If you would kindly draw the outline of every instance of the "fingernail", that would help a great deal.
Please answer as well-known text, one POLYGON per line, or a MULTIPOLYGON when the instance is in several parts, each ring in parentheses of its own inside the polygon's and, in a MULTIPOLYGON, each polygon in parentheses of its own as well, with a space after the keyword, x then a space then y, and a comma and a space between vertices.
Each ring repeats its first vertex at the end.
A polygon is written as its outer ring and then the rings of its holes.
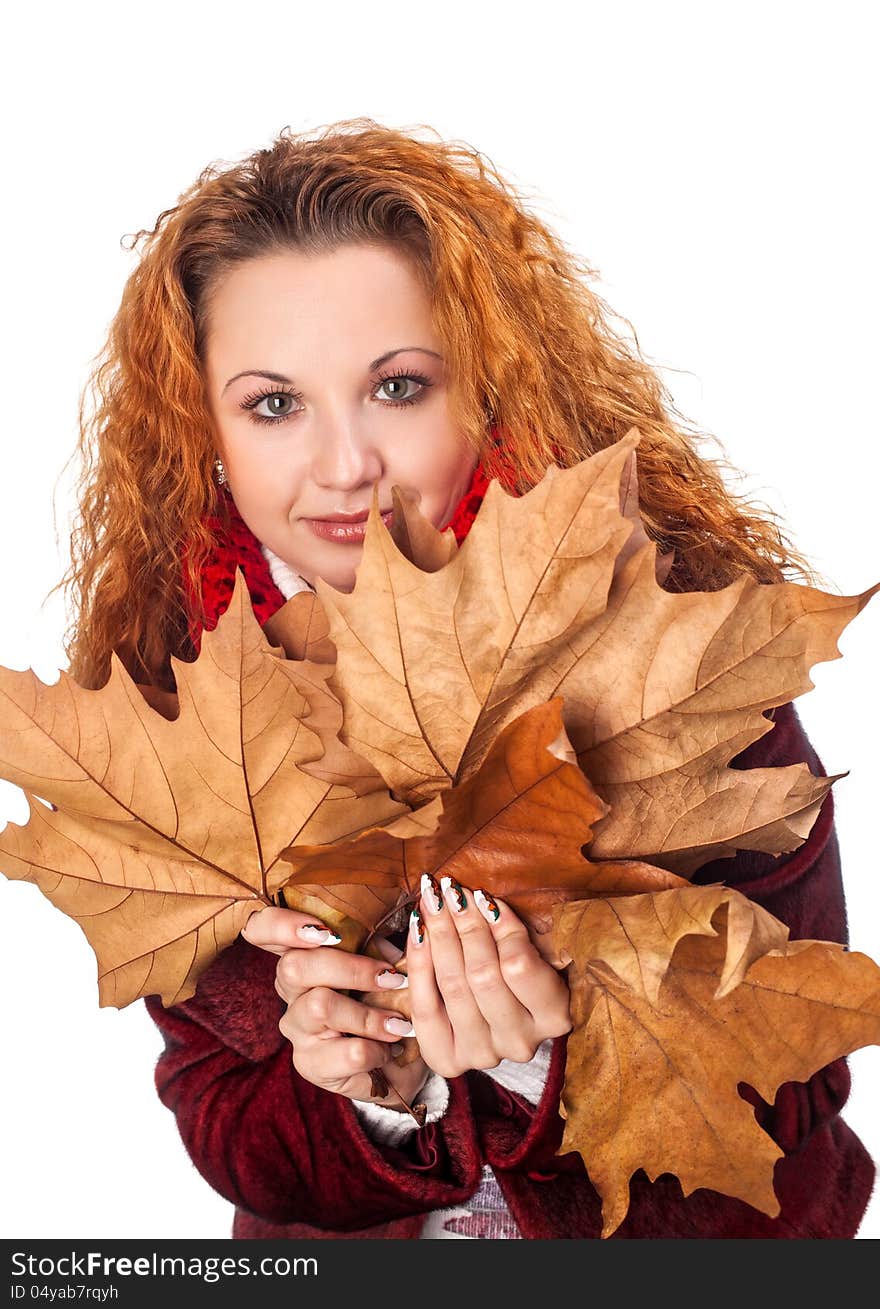
POLYGON ((396 1017, 390 1017, 385 1019, 384 1024, 385 1030, 394 1035, 402 1037, 410 1037, 414 1035, 414 1029, 411 1023, 402 1018, 396 1017))
POLYGON ((408 976, 394 969, 388 968, 379 973, 376 980, 378 987, 402 989, 408 987, 408 976))
POLYGON ((457 881, 447 875, 441 878, 440 884, 442 891, 452 905, 454 912, 459 913, 467 908, 467 903, 463 889, 457 881))
POLYGON ((425 905, 431 913, 437 914, 442 910, 443 904, 442 896, 436 879, 428 873, 423 873, 420 882, 420 892, 425 905))
POLYGON ((319 924, 307 924, 299 927, 296 932, 302 939, 310 943, 333 945, 341 943, 342 937, 319 924))
POLYGON ((396 1057, 403 1053, 405 1047, 402 1042, 397 1042, 389 1047, 391 1055, 396 1057))
POLYGON ((424 922, 420 911, 418 907, 414 906, 411 912, 409 926, 409 933, 410 939, 415 945, 419 946, 423 944, 425 939, 425 933, 424 922))
POLYGON ((495 900, 489 895, 481 889, 474 890, 474 897, 476 905, 487 921, 491 923, 497 921, 500 916, 500 910, 495 900))

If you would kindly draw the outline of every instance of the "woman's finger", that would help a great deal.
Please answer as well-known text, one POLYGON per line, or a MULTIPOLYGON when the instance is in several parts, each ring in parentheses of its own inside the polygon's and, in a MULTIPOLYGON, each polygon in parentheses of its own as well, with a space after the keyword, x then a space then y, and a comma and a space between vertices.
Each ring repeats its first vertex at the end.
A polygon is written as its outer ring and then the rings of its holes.
POLYGON ((404 951, 395 946, 389 939, 378 935, 374 940, 377 949, 384 959, 389 962, 395 963, 403 957, 404 951))
POLYGON ((365 1100, 371 1099, 371 1085, 368 1077, 358 1076, 384 1066, 389 1066, 400 1052, 397 1045, 386 1046, 376 1041, 368 1041, 363 1037, 336 1037, 327 1040, 300 1041, 293 1049, 293 1066, 303 1077, 329 1090, 342 1090, 343 1094, 365 1100))
POLYGON ((529 1012, 539 1030, 561 1035, 570 1029, 569 1007, 570 995, 568 987, 562 975, 545 961, 531 941, 526 927, 510 907, 481 889, 475 889, 474 902, 488 925, 496 947, 502 976, 506 985, 524 1008, 529 1012))
POLYGON ((339 944, 342 938, 313 916, 279 907, 268 906, 251 914, 241 932, 241 936, 250 943, 273 953, 280 954, 292 948, 339 944))
POLYGON ((401 989, 409 983, 406 976, 382 961, 344 951, 325 949, 301 951, 297 949, 283 951, 276 967, 276 992, 289 1003, 305 991, 316 986, 366 992, 401 989))
MULTIPOLYGON (((348 1086, 348 1080, 359 1074, 367 1073, 378 1067, 391 1064, 399 1050, 364 1038, 348 1038, 341 1037, 298 1047, 293 1066, 311 1081, 334 1089, 341 1084, 348 1086)), ((358 1089, 358 1098, 370 1099, 369 1082, 352 1085, 346 1092, 351 1095, 358 1089)))
POLYGON ((444 1076, 454 1075, 454 1038, 443 1001, 436 982, 430 945, 421 908, 417 900, 410 914, 406 960, 412 1021, 423 1058, 430 1068, 444 1076))
POLYGON ((391 1044, 414 1034, 413 1026, 397 1012, 380 1010, 330 988, 319 986, 307 990, 291 1004, 279 1025, 283 1034, 292 1041, 300 1034, 310 1037, 319 1037, 326 1031, 367 1038, 371 1040, 391 1044))
POLYGON ((442 878, 440 884, 447 916, 457 934, 463 957, 465 977, 479 1009, 492 1034, 496 1049, 503 1049, 505 1057, 524 1062, 531 1058, 538 1042, 530 1041, 534 1025, 531 1012, 512 991, 503 975, 497 942, 489 923, 474 901, 473 892, 462 887, 453 879, 447 876, 442 878))

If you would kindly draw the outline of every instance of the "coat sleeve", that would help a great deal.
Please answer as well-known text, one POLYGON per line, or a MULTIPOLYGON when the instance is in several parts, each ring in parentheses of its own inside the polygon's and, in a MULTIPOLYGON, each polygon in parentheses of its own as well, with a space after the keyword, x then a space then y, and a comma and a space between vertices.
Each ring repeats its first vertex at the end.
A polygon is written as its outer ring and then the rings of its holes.
MULTIPOLYGON (((755 1108, 758 1122, 787 1155, 776 1164, 775 1183, 783 1210, 778 1221, 789 1235, 813 1236, 816 1220, 804 1217, 826 1185, 838 1185, 845 1154, 850 1176, 853 1214, 870 1192, 875 1170, 863 1147, 837 1116, 849 1096, 850 1074, 844 1057, 815 1072, 807 1083, 784 1083, 770 1106, 752 1088, 740 1083, 740 1092, 755 1108)), ((806 841, 792 854, 777 856, 748 851, 704 865, 691 880, 697 885, 722 881, 758 903, 789 926, 791 939, 816 939, 847 943, 847 924, 838 846, 833 821, 833 796, 829 792, 806 841)), ((538 1182, 584 1169, 579 1155, 557 1156, 564 1125, 557 1109, 564 1079, 566 1037, 556 1039, 544 1094, 536 1108, 471 1072, 473 1096, 486 1157, 495 1169, 511 1169, 538 1182)), ((632 1179, 630 1211, 621 1234, 631 1237, 671 1235, 707 1236, 776 1234, 747 1228, 752 1216, 763 1219, 752 1207, 705 1189, 683 1199, 677 1180, 666 1175, 652 1185, 640 1171, 632 1179), (670 1181, 677 1189, 678 1209, 667 1194, 670 1181), (669 1229, 677 1221, 681 1231, 669 1229)), ((792 703, 770 711, 776 726, 730 762, 733 768, 771 767, 805 762, 816 777, 827 774, 806 735, 792 703)), ((851 1218, 838 1216, 842 1228, 851 1218)))
POLYGON ((463 1202, 478 1186, 481 1166, 468 1086, 460 1077, 451 1084, 449 1106, 441 1121, 429 1123, 396 1146, 370 1140, 350 1099, 323 1090, 300 1076, 293 1066, 290 1045, 277 1026, 285 1008, 273 985, 277 958, 239 937, 201 976, 195 997, 167 1009, 155 995, 143 1001, 166 1042, 155 1069, 155 1084, 161 1102, 174 1113, 182 1141, 194 1165, 209 1184, 234 1205, 275 1224, 301 1222, 341 1233, 463 1202))

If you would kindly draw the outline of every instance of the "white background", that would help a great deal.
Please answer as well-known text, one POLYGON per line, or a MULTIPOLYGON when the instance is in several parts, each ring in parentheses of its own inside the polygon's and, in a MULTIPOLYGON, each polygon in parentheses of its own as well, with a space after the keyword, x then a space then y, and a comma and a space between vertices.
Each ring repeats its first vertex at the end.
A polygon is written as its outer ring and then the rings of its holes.
MULTIPOLYGON (((2 88, 6 197, 2 210, 4 371, 0 663, 54 677, 61 654, 62 600, 40 604, 65 567, 77 404, 91 358, 99 349, 135 258, 120 247, 122 235, 150 226, 209 161, 239 159, 289 125, 301 131, 360 114, 401 129, 423 124, 476 146, 532 197, 533 206, 601 273, 600 293, 634 324, 642 350, 660 368, 680 410, 721 440, 752 492, 783 513, 796 539, 836 590, 852 595, 880 580, 877 522, 877 78, 869 3, 586 3, 302 6, 253 2, 245 6, 176 4, 15 7, 2 88)), ((195 1171, 151 1082, 162 1041, 140 1002, 122 1011, 98 1008, 95 960, 80 930, 30 884, 0 880, 4 1159, 0 1233, 6 1237, 225 1237, 233 1210, 195 1171)), ((834 788, 853 946, 879 959, 876 651, 880 645, 880 598, 843 634, 841 659, 819 666, 799 710, 828 773, 850 771, 834 788)), ((855 1086, 845 1117, 880 1161, 880 1052, 872 1046, 850 1057, 855 1086)), ((25 818, 21 795, 2 783, 0 820, 25 818)), ((880 1236, 880 1203, 873 1201, 859 1236, 880 1236)))

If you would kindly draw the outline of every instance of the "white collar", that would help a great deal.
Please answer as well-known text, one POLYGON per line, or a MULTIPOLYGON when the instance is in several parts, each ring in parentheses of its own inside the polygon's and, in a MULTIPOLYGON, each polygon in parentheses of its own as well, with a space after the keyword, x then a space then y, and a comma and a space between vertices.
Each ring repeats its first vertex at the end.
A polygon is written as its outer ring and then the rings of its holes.
POLYGON ((261 542, 261 550, 268 563, 272 579, 286 600, 296 593, 303 591, 310 591, 314 592, 315 588, 289 565, 261 542))

